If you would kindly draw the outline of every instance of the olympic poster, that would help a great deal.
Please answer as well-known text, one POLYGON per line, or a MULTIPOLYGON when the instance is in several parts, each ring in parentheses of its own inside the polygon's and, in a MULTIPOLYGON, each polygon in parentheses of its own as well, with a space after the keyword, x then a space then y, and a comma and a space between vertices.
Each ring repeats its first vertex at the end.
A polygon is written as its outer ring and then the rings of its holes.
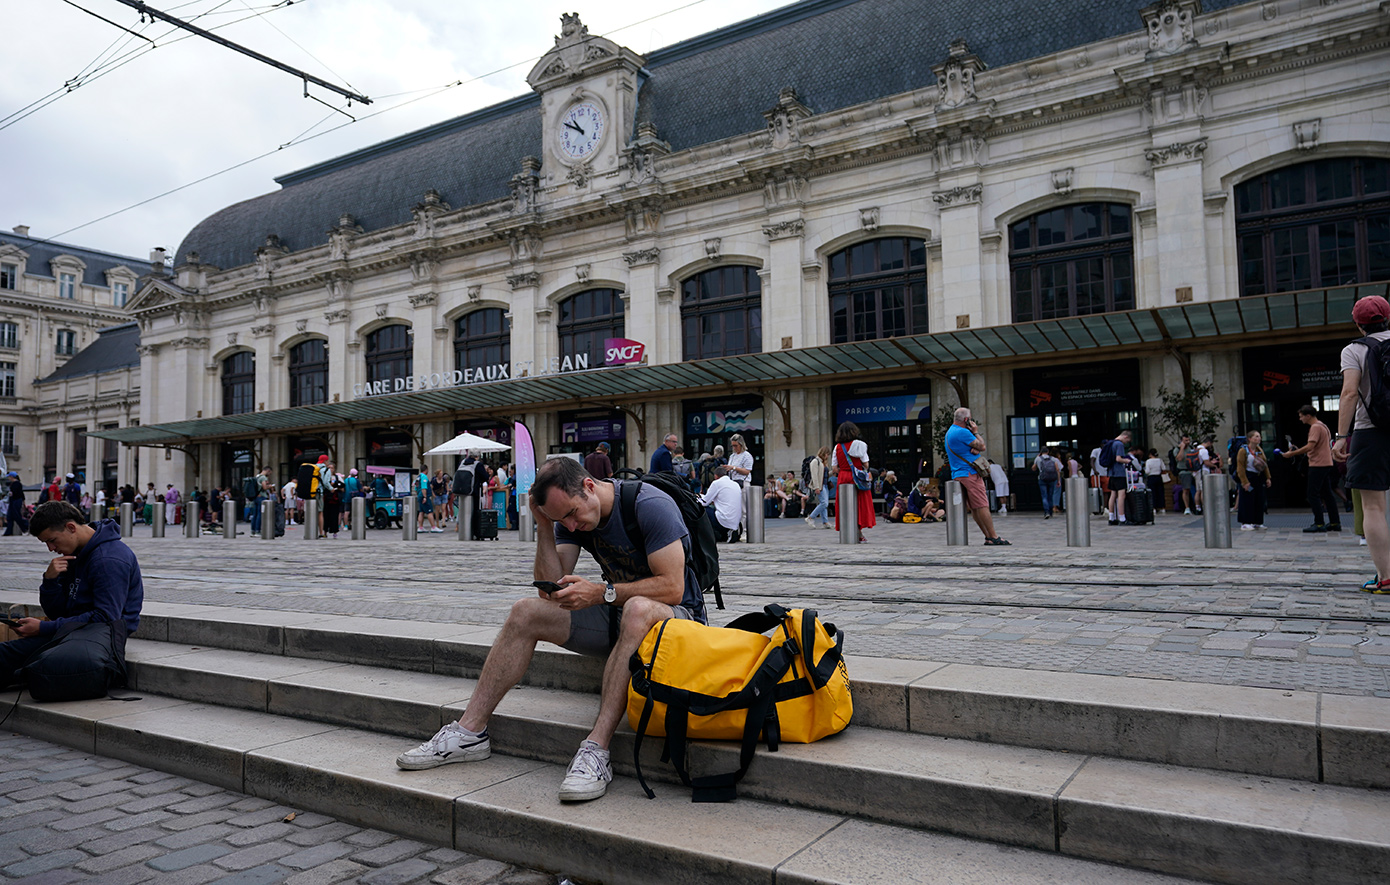
POLYGON ((516 494, 527 494, 535 479, 536 471, 536 462, 533 441, 528 429, 522 422, 516 422, 513 436, 516 478, 516 494))

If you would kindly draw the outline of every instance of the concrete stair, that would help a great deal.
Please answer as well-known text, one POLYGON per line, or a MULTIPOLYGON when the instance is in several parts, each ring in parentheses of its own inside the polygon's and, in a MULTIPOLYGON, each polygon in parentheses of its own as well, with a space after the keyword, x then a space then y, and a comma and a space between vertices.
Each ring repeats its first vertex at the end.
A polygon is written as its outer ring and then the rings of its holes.
MULTIPOLYGON (((9 722, 26 733, 465 850, 600 882, 1170 882, 1151 871, 1227 883, 1390 881, 1390 700, 852 657, 856 724, 834 739, 760 752, 733 805, 695 805, 659 757, 660 740, 645 743, 642 766, 659 797, 649 802, 632 777, 632 735, 624 726, 611 748, 618 777, 603 800, 576 806, 560 805, 554 793, 574 749, 593 721, 601 662, 558 651, 539 651, 525 681, 500 706, 492 723, 493 759, 426 772, 399 772, 393 757, 462 712, 494 631, 474 627, 152 604, 128 652, 137 702, 20 703, 9 722)), ((696 772, 733 768, 737 750, 724 743, 697 743, 689 761, 696 772)))

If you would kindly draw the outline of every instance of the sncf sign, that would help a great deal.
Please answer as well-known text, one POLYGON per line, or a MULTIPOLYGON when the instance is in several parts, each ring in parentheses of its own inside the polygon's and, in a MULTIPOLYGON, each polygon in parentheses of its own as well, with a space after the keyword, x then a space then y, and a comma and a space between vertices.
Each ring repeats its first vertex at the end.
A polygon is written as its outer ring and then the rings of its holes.
POLYGON ((633 340, 622 338, 610 338, 605 340, 605 364, 610 366, 641 362, 644 357, 644 344, 633 340))

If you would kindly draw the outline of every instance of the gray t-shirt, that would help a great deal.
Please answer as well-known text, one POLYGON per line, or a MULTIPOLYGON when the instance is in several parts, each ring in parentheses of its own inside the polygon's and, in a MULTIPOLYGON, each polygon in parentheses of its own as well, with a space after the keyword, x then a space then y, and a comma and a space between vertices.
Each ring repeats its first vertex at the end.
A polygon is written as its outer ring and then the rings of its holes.
MULTIPOLYGON (((601 567, 607 579, 616 583, 626 583, 651 577, 652 573, 647 559, 638 556, 637 548, 626 531, 620 504, 622 487, 627 481, 609 480, 614 486, 614 505, 609 517, 592 532, 570 532, 558 523, 554 526, 556 545, 571 544, 589 550, 601 567)), ((703 594, 689 564, 690 541, 689 534, 675 501, 657 488, 644 484, 638 492, 635 511, 647 552, 657 551, 679 539, 686 555, 685 590, 680 604, 689 610, 698 622, 707 623, 703 594)))
MULTIPOLYGON (((1353 430, 1371 429, 1373 425, 1363 403, 1370 398, 1370 383, 1368 375, 1364 370, 1368 348, 1358 342, 1353 342, 1342 348, 1340 366, 1343 373, 1350 369, 1355 369, 1361 372, 1359 395, 1355 411, 1353 430)), ((1368 337, 1380 340, 1390 337, 1390 331, 1374 333, 1368 337)))

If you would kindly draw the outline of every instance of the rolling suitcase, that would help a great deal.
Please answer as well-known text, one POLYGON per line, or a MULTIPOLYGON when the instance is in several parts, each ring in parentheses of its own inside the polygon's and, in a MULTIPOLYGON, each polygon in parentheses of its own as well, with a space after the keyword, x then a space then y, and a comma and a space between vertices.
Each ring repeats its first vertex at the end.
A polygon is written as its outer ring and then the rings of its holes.
POLYGON ((478 511, 480 539, 485 540, 496 540, 498 537, 498 511, 491 509, 478 511))
POLYGON ((1125 500, 1125 518, 1129 523, 1138 525, 1152 524, 1154 520, 1154 511, 1153 492, 1148 489, 1135 489, 1126 493, 1125 500))

